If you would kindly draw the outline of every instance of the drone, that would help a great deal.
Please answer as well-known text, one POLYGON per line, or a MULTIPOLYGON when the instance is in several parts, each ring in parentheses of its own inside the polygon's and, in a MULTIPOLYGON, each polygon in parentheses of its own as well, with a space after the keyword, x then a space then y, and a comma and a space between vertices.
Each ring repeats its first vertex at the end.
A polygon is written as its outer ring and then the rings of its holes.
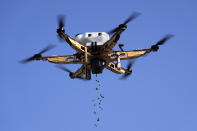
POLYGON ((119 44, 120 51, 112 50, 117 43, 119 39, 121 34, 127 29, 127 24, 133 20, 141 14, 137 12, 134 12, 121 24, 115 28, 106 33, 107 32, 87 32, 83 34, 77 34, 75 39, 65 33, 64 25, 65 16, 58 16, 58 27, 57 31, 58 37, 62 40, 66 41, 76 52, 76 53, 72 55, 60 56, 42 56, 42 54, 55 47, 50 45, 45 48, 41 51, 31 57, 21 61, 21 63, 26 63, 31 61, 38 60, 47 61, 56 64, 62 64, 57 67, 69 73, 70 78, 74 79, 74 78, 86 80, 91 80, 91 74, 101 74, 105 68, 117 74, 123 74, 122 79, 126 78, 132 74, 132 67, 134 62, 130 61, 140 57, 152 52, 158 52, 159 46, 163 44, 174 35, 168 34, 151 47, 147 49, 143 49, 127 51, 123 49, 124 44, 119 44), (61 65, 63 64, 80 64, 82 65, 77 71, 73 72, 61 65), (121 60, 129 60, 127 67, 123 68, 121 65, 121 60))

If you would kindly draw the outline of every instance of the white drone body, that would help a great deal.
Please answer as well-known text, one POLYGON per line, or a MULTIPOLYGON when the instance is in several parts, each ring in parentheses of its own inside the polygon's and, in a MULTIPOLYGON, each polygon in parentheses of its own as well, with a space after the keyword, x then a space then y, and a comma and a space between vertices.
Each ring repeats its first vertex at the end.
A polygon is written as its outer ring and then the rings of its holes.
POLYGON ((89 46, 95 45, 95 44, 99 45, 103 45, 104 43, 110 39, 109 34, 108 34, 105 32, 87 32, 83 34, 77 34, 76 36, 76 40, 84 45, 89 46))

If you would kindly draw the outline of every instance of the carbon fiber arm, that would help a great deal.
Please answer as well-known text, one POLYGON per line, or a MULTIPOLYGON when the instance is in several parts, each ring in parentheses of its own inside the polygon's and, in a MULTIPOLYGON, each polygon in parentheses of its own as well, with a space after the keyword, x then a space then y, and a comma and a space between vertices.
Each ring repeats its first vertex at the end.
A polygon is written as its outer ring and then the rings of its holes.
POLYGON ((108 52, 108 57, 110 60, 111 61, 116 61, 117 60, 117 56, 121 57, 120 58, 120 60, 134 59, 140 57, 140 56, 144 56, 144 55, 153 51, 152 49, 143 49, 141 50, 126 51, 116 51, 109 53, 108 52))
POLYGON ((81 64, 85 63, 81 61, 77 58, 77 55, 70 55, 68 56, 53 56, 39 57, 35 59, 38 60, 43 60, 43 61, 47 60, 52 63, 59 64, 81 64))

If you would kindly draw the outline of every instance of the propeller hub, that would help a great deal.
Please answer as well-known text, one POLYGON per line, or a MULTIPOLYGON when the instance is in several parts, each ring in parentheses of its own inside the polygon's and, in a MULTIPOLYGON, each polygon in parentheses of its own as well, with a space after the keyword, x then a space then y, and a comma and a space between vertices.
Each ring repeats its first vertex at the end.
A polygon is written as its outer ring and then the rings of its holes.
POLYGON ((155 52, 158 51, 159 48, 158 45, 154 45, 152 47, 151 45, 151 49, 155 52))
POLYGON ((60 34, 60 32, 66 33, 65 32, 65 31, 63 27, 57 29, 57 33, 60 34))
POLYGON ((70 78, 74 79, 73 74, 71 71, 69 74, 70 78))
POLYGON ((125 30, 127 27, 127 25, 121 24, 119 26, 120 29, 125 30))

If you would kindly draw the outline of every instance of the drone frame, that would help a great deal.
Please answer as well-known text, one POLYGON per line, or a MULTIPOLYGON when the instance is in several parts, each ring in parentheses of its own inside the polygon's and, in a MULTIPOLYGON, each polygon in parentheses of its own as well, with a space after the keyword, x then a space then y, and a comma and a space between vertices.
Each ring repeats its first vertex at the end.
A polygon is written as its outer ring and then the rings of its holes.
POLYGON ((68 69, 62 69, 68 72, 70 72, 70 77, 73 78, 79 78, 87 80, 91 80, 91 60, 96 58, 101 59, 105 61, 105 63, 104 67, 109 70, 117 74, 123 74, 126 76, 130 75, 133 72, 129 68, 131 68, 131 65, 129 65, 127 70, 121 66, 121 60, 126 60, 133 59, 146 55, 146 54, 151 52, 155 52, 159 49, 159 45, 161 45, 165 43, 168 39, 172 37, 172 35, 168 34, 154 45, 151 46, 151 48, 145 49, 126 51, 125 52, 122 48, 123 44, 119 44, 121 51, 114 51, 113 48, 117 43, 120 37, 120 36, 127 27, 127 25, 126 24, 139 15, 138 13, 134 13, 122 24, 121 24, 116 28, 112 30, 109 34, 113 34, 111 38, 102 45, 96 45, 96 47, 91 46, 87 46, 79 42, 67 34, 65 32, 64 28, 63 20, 59 20, 59 27, 57 30, 57 32, 60 38, 65 40, 76 52, 76 53, 72 55, 62 56, 44 56, 44 58, 41 54, 47 50, 47 49, 38 54, 36 54, 28 59, 22 62, 25 62, 23 63, 33 60, 41 60, 46 61, 46 60, 52 63, 59 64, 82 64, 82 65, 78 70, 74 72, 68 71, 68 69), (96 48, 96 52, 95 53, 94 48, 96 48), (85 78, 83 77, 85 74, 85 78))

